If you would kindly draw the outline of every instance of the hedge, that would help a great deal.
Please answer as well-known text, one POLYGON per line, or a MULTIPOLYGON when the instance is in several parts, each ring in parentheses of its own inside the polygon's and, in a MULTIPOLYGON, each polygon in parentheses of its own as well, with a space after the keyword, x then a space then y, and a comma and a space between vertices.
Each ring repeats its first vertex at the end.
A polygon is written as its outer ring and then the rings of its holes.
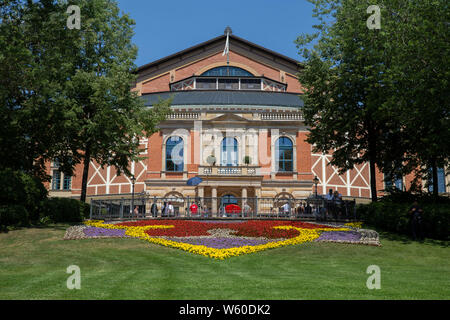
MULTIPOLYGON (((15 212, 21 215, 21 209, 17 208, 16 205, 21 205, 26 209, 28 218, 32 221, 37 221, 39 218, 43 203, 47 198, 48 193, 41 181, 37 178, 20 171, 14 171, 10 169, 0 170, 0 205, 10 207, 10 211, 7 215, 11 214, 15 212)), ((3 210, 7 210, 4 207, 3 210)))
MULTIPOLYGON (((401 234, 411 235, 411 228, 409 211, 413 203, 398 203, 387 200, 382 201, 357 206, 357 217, 368 225, 384 230, 401 234)), ((450 230, 450 203, 444 201, 441 203, 434 203, 430 201, 418 202, 423 210, 422 221, 423 232, 425 237, 442 240, 449 240, 450 230)))
POLYGON ((88 204, 83 203, 78 200, 67 198, 50 198, 45 201, 43 207, 41 214, 41 219, 45 217, 49 218, 54 222, 82 222, 84 218, 88 217, 90 208, 88 204))
POLYGON ((29 226, 29 215, 27 209, 22 205, 0 205, 0 229, 6 229, 7 226, 29 226))

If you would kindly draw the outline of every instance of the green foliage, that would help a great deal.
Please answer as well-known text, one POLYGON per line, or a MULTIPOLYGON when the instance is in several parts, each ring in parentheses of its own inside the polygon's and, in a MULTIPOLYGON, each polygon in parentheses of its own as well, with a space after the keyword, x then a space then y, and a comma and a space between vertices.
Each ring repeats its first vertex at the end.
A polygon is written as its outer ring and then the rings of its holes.
POLYGON ((388 202, 401 203, 412 203, 416 200, 422 204, 427 204, 431 203, 440 204, 450 204, 450 198, 445 196, 435 197, 427 193, 414 193, 400 190, 396 189, 392 189, 389 193, 382 198, 382 201, 388 202))
POLYGON ((73 116, 68 109, 63 106, 66 99, 64 94, 63 85, 74 71, 74 67, 67 58, 72 55, 74 36, 65 29, 67 4, 60 1, 39 1, 9 0, 0 3, 0 123, 0 169, 7 168, 26 171, 43 179, 49 179, 45 172, 45 161, 52 159, 64 138, 63 133, 68 119, 73 116))
POLYGON ((42 213, 41 211, 41 219, 42 221, 50 219, 53 222, 82 222, 85 217, 88 217, 89 213, 89 205, 74 199, 64 198, 51 198, 44 202, 42 213))
MULTIPOLYGON (((320 19, 314 34, 300 36, 296 42, 305 60, 304 68, 299 74, 299 81, 306 88, 304 113, 306 124, 311 127, 308 142, 315 144, 315 151, 326 152, 333 150, 332 164, 337 166, 343 172, 357 164, 370 161, 372 175, 375 170, 375 165, 385 173, 405 175, 421 167, 443 167, 450 159, 449 79, 450 74, 448 37, 449 3, 445 0, 416 0, 412 1, 394 0, 365 1, 357 0, 309 0, 314 6, 314 16, 320 19), (367 8, 375 3, 381 10, 381 30, 368 30, 366 23, 368 17, 367 8), (314 39, 318 40, 312 49, 307 45, 314 39)), ((373 174, 371 180, 372 198, 377 193, 373 174)))
MULTIPOLYGON (((170 112, 169 101, 162 101, 152 108, 145 107, 140 97, 131 90, 136 80, 134 60, 137 54, 137 48, 132 42, 134 21, 127 15, 121 13, 116 2, 108 0, 74 0, 69 3, 81 8, 81 30, 66 28, 68 2, 64 0, 33 1, 11 0, 0 3, 0 123, 0 169, 11 168, 27 172, 46 180, 50 179, 45 172, 45 163, 57 157, 64 173, 71 174, 76 165, 84 161, 87 169, 92 158, 102 165, 115 166, 119 172, 129 173, 129 162, 139 158, 139 136, 154 133, 157 124, 170 112)), ((87 172, 83 175, 82 198, 86 195, 87 172)))
POLYGON ((29 221, 28 212, 24 206, 15 204, 8 205, 0 205, 0 229, 6 229, 7 226, 29 226, 29 221))
POLYGON ((67 95, 66 108, 73 111, 72 122, 64 133, 65 140, 60 149, 62 153, 70 149, 72 163, 63 165, 65 170, 72 171, 75 166, 82 162, 85 167, 82 181, 81 200, 85 201, 89 164, 92 158, 102 166, 114 166, 119 174, 123 173, 130 175, 129 161, 135 161, 140 159, 139 137, 157 131, 156 126, 170 111, 170 100, 161 102, 151 108, 147 108, 137 93, 131 90, 137 79, 135 61, 137 54, 137 48, 132 42, 134 22, 127 14, 121 14, 116 2, 107 0, 73 0, 71 4, 80 6, 82 19, 81 30, 71 30, 76 36, 73 55, 68 58, 75 67, 76 71, 64 85, 65 94, 67 95))
MULTIPOLYGON (((47 198, 47 191, 41 182, 37 177, 33 177, 21 171, 14 171, 11 169, 0 170, 0 204, 8 206, 20 205, 24 207, 28 213, 27 216, 32 221, 37 221, 39 218, 39 213, 41 209, 43 201, 47 198)), ((18 212, 21 210, 14 210, 11 212, 18 212)))
POLYGON ((404 193, 400 198, 398 194, 393 197, 387 197, 378 202, 365 205, 357 205, 357 217, 363 221, 368 225, 387 231, 401 234, 410 235, 411 233, 410 216, 409 211, 413 203, 405 200, 420 200, 419 204, 422 208, 424 212, 422 216, 422 223, 425 236, 433 239, 448 240, 450 236, 450 200, 442 198, 437 203, 435 197, 423 197, 417 198, 412 195, 408 196, 404 193), (402 202, 398 202, 401 198, 402 202))
POLYGON ((6 204, 23 203, 26 196, 25 189, 19 173, 10 169, 6 169, 4 170, 0 170, 0 204, 6 204))

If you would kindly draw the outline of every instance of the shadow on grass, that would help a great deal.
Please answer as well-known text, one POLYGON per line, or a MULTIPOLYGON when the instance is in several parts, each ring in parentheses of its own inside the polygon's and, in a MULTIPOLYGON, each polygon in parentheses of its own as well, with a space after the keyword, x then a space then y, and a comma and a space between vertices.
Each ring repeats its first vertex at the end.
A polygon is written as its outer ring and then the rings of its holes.
POLYGON ((427 245, 441 246, 443 248, 448 248, 450 244, 450 242, 449 241, 441 240, 426 238, 422 240, 413 240, 411 236, 408 236, 403 234, 399 234, 391 232, 381 230, 368 226, 368 228, 377 231, 381 240, 386 239, 392 241, 396 241, 401 242, 404 244, 408 244, 415 243, 415 242, 427 245))
POLYGON ((15 231, 29 229, 39 229, 60 230, 66 230, 68 227, 81 224, 81 222, 66 222, 68 223, 48 224, 40 224, 25 226, 17 227, 19 226, 12 227, 8 227, 0 229, 0 233, 7 233, 10 231, 15 231))

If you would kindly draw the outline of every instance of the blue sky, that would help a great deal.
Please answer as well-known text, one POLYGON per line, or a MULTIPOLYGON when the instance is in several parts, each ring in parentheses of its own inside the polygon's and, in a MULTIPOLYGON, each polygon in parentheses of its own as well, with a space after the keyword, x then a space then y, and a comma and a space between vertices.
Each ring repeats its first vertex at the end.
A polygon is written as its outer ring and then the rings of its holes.
POLYGON ((124 12, 129 14, 136 21, 134 43, 140 48, 135 65, 140 66, 164 57, 223 34, 227 24, 231 27, 235 35, 254 43, 292 58, 302 60, 294 43, 299 34, 313 32, 313 26, 316 21, 312 16, 312 5, 306 0, 194 0, 171 0, 167 1, 139 0, 117 0, 120 8, 124 12))

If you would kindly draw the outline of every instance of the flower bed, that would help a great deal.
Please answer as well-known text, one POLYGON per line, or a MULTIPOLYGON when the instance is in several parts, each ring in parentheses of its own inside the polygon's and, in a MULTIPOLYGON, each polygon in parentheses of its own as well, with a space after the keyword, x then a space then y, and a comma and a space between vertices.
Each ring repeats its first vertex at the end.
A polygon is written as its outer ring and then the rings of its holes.
POLYGON ((273 228, 276 226, 291 226, 303 229, 315 229, 319 228, 330 229, 333 227, 313 224, 295 221, 257 220, 251 220, 237 223, 231 222, 213 222, 209 221, 206 223, 201 221, 179 220, 163 220, 151 221, 148 220, 144 221, 119 223, 118 226, 125 227, 145 227, 150 225, 157 226, 165 226, 170 225, 174 228, 156 228, 145 230, 148 235, 156 237, 160 236, 173 237, 202 236, 209 236, 208 231, 212 229, 228 229, 235 230, 237 236, 252 237, 263 237, 271 239, 277 239, 281 238, 288 239, 298 236, 299 232, 295 229, 285 229, 273 228))
POLYGON ((65 239, 117 237, 135 237, 152 243, 175 248, 217 259, 222 259, 263 250, 312 241, 360 243, 379 245, 377 234, 367 232, 371 230, 356 229, 357 225, 342 226, 321 225, 296 221, 263 220, 233 221, 218 221, 164 220, 147 220, 114 224, 109 224, 102 221, 91 220, 85 222, 85 226, 77 226, 69 228, 66 233, 65 239))

